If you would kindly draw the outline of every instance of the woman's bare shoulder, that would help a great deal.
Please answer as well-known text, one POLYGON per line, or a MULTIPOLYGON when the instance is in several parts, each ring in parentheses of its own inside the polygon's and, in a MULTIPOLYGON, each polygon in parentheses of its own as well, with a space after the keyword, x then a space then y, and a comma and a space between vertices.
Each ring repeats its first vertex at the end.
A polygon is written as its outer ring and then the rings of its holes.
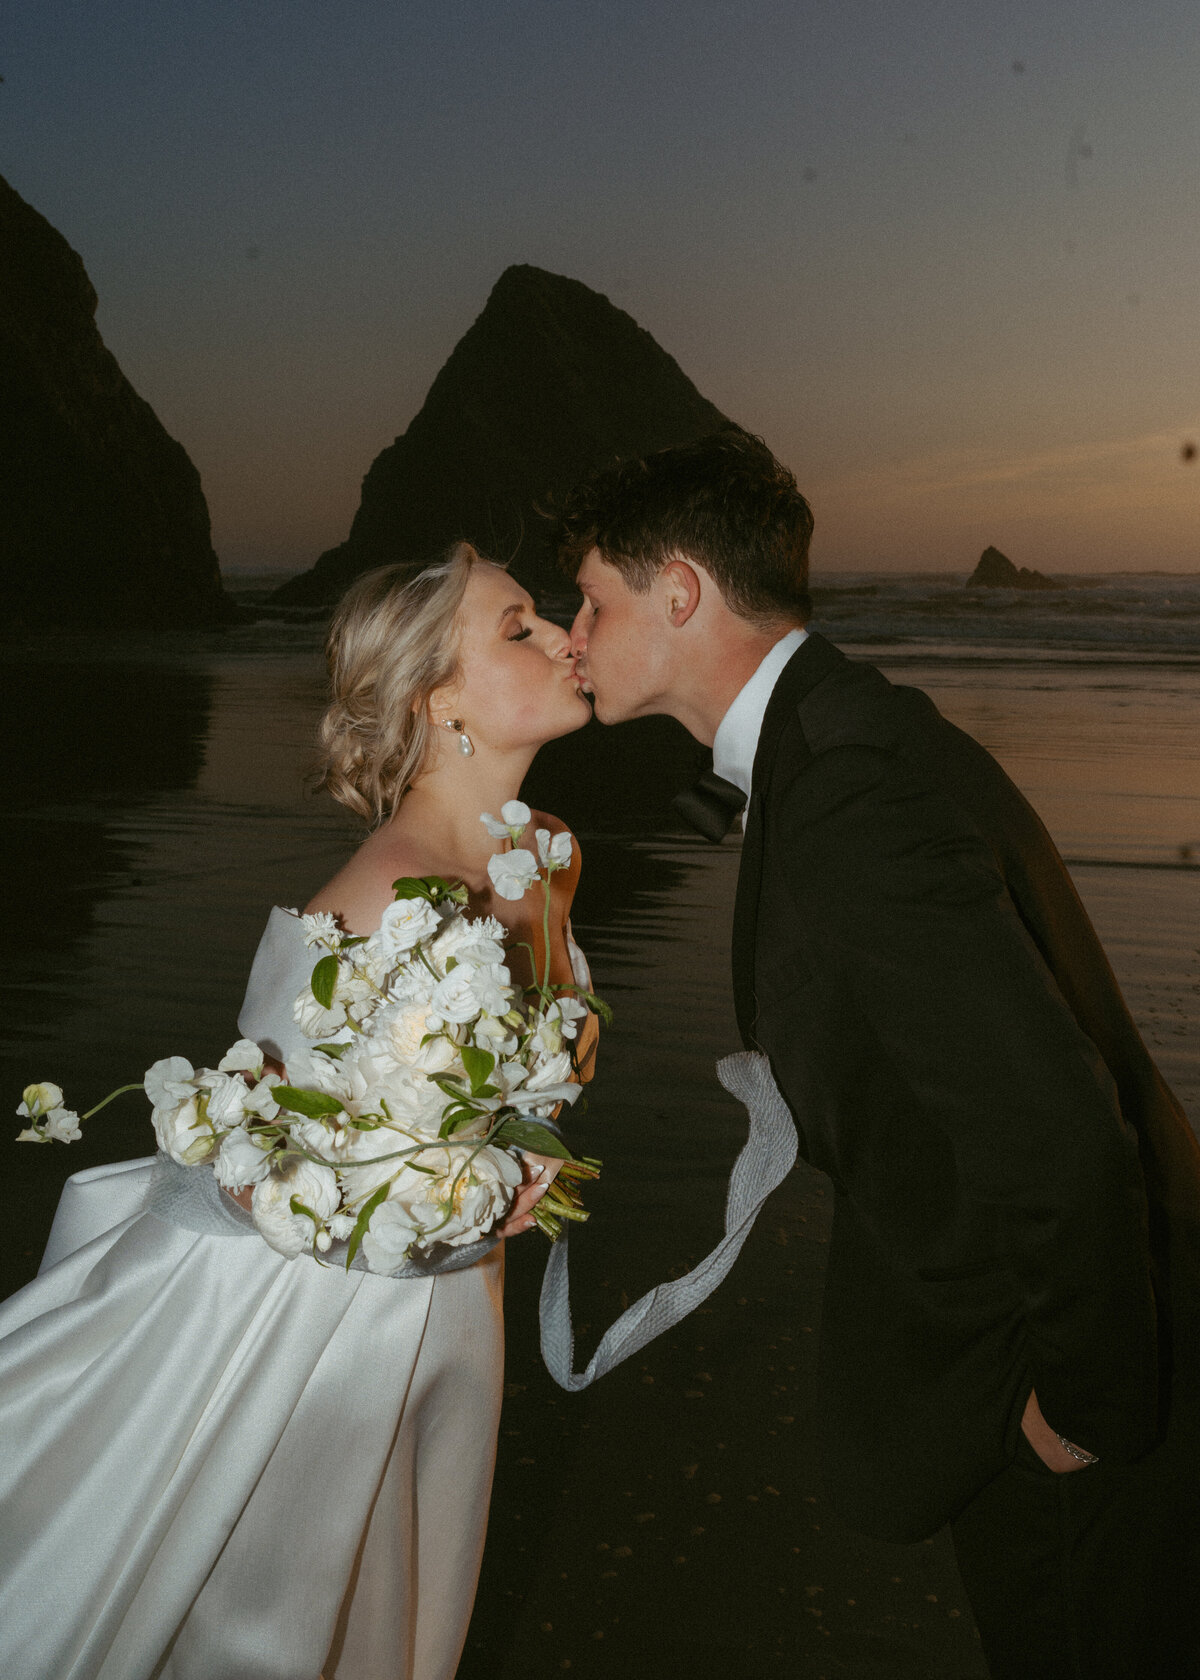
POLYGON ((368 935, 378 929, 385 909, 393 902, 395 881, 405 875, 419 873, 419 861, 413 848, 402 840, 391 837, 383 838, 378 833, 371 836, 305 907, 305 913, 329 912, 338 917, 343 928, 351 934, 368 935))
POLYGON ((546 828, 552 835, 562 832, 569 832, 568 826, 562 819, 548 812, 533 809, 531 813, 531 826, 538 828, 546 828))

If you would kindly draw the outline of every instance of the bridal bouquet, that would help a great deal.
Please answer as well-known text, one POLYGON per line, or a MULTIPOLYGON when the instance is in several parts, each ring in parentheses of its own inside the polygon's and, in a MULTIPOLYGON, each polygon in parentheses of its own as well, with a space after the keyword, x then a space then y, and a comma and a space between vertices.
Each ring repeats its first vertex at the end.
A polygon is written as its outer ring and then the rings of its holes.
MULTIPOLYGON (((145 1090, 160 1149, 182 1166, 211 1166, 219 1185, 233 1193, 252 1187, 251 1215, 264 1240, 289 1259, 309 1250, 317 1258, 345 1239, 347 1267, 361 1248, 368 1269, 389 1275, 438 1246, 475 1242, 502 1221, 522 1180, 521 1153, 529 1151, 561 1160, 559 1173, 533 1213, 552 1241, 566 1220, 587 1219, 578 1194, 580 1182, 598 1176, 599 1162, 572 1157, 553 1124, 554 1113, 580 1096, 574 1052, 579 1025, 590 1009, 608 1017, 606 1006, 582 986, 550 983, 550 879, 571 861, 571 836, 536 830, 537 854, 515 845, 532 818, 524 803, 509 801, 498 820, 486 812, 481 819, 492 835, 514 844, 488 861, 497 894, 516 902, 538 881, 544 893, 542 973, 528 945, 534 984, 519 990, 504 962, 506 931, 496 919, 466 916, 467 889, 438 877, 400 879, 377 932, 368 937, 347 936, 330 913, 303 916, 304 939, 316 958, 311 978, 294 1003, 295 1020, 312 1045, 289 1058, 286 1078, 265 1070, 260 1046, 240 1039, 213 1069, 196 1069, 178 1055, 154 1063, 141 1084, 123 1086, 82 1117, 85 1121, 123 1091, 145 1090)), ((80 1136, 79 1116, 64 1106, 61 1088, 46 1082, 27 1087, 18 1114, 30 1121, 18 1141, 71 1141, 80 1136)))

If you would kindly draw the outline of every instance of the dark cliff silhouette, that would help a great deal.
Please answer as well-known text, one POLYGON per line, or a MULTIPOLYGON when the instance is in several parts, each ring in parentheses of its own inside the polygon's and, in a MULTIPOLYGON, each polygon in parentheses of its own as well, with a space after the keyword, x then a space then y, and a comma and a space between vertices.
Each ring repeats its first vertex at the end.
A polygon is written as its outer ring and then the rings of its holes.
POLYGON ((276 599, 295 605, 334 601, 361 572, 392 561, 425 564, 453 540, 466 537, 488 555, 511 563, 515 575, 532 588, 561 586, 537 504, 612 460, 690 441, 730 423, 702 396, 676 363, 630 316, 580 282, 525 265, 510 267, 499 278, 482 313, 451 353, 406 432, 376 458, 363 482, 361 504, 347 541, 322 555, 313 569, 281 586, 276 599))
POLYGON ((168 435, 148 404, 133 390, 101 338, 94 321, 97 299, 80 257, 48 222, 0 178, 0 602, 10 623, 28 627, 125 623, 191 625, 220 619, 227 606, 210 537, 209 516, 198 473, 180 444, 168 435))
POLYGON ((1001 551, 990 545, 983 553, 972 576, 968 580, 968 587, 980 587, 1031 590, 1051 590, 1065 587, 1032 569, 1016 567, 1001 551))

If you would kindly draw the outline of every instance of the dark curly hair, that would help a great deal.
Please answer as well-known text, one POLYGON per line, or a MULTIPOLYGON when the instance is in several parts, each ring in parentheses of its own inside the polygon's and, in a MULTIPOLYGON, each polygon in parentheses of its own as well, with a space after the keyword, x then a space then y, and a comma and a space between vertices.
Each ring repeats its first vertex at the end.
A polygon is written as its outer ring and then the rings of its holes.
POLYGON ((812 610, 808 586, 808 551, 814 524, 811 508, 799 491, 793 474, 778 462, 762 440, 734 426, 699 440, 611 466, 563 497, 557 508, 555 542, 560 565, 573 579, 586 555, 595 548, 606 562, 619 570, 631 591, 645 593, 662 567, 677 556, 696 561, 714 578, 729 609, 754 623, 805 622, 812 610))

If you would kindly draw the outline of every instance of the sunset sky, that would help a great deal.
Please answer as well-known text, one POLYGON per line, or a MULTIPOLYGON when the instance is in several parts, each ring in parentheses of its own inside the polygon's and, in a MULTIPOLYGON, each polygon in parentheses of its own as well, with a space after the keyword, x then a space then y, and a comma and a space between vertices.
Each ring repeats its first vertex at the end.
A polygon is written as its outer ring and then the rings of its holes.
POLYGON ((1194 0, 444 0, 13 0, 0 48, 0 171, 79 250, 100 296, 99 327, 125 372, 200 468, 224 565, 300 569, 347 533, 369 461, 411 421, 432 379, 508 264, 526 261, 582 280, 634 315, 722 410, 763 436, 797 473, 817 512, 816 569, 970 569, 987 543, 1038 569, 1200 568, 1200 462, 1184 463, 1181 445, 1200 438, 1200 14, 1194 0))

